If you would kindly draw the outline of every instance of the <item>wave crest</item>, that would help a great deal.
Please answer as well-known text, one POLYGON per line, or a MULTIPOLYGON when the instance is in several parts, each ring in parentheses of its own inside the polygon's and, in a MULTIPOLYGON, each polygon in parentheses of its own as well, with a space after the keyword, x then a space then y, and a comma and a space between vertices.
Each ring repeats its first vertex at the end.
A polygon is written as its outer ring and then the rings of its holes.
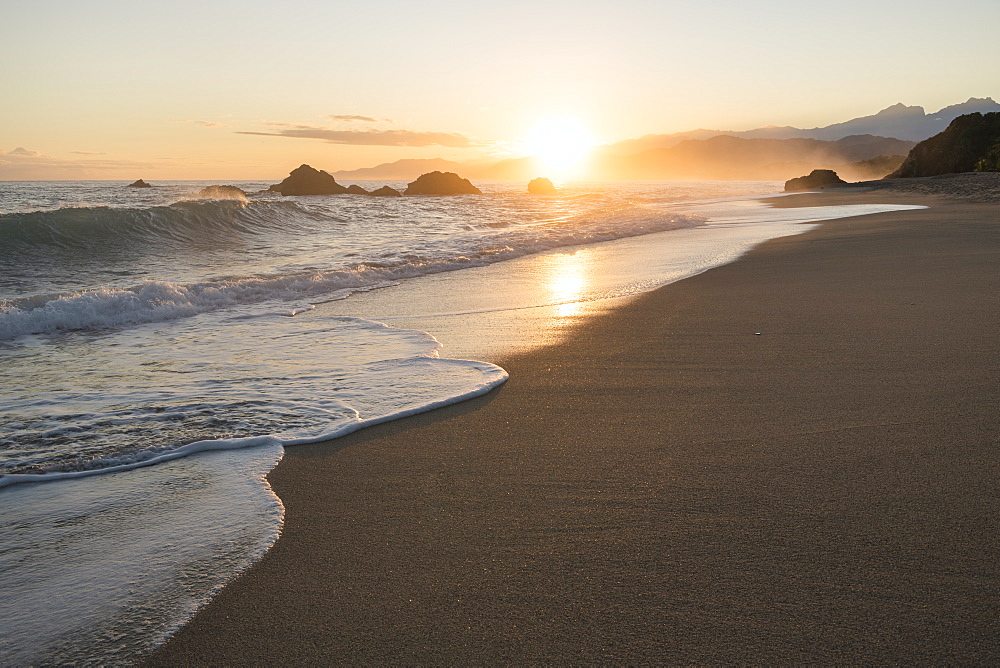
POLYGON ((268 201, 248 202, 243 199, 184 199, 169 205, 140 208, 129 208, 102 206, 71 207, 48 211, 0 214, 0 257, 8 257, 15 253, 48 246, 63 248, 100 248, 132 242, 168 242, 186 244, 209 242, 235 234, 254 234, 262 229, 279 229, 290 217, 309 213, 295 202, 268 201))

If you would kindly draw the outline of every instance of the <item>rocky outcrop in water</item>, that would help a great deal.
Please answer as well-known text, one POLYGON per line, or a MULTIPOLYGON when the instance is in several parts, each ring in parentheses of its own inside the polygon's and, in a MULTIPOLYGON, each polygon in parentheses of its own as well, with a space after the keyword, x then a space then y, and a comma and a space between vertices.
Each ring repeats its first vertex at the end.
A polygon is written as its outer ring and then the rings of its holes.
POLYGON ((368 195, 369 191, 360 186, 356 184, 352 184, 346 187, 347 193, 351 194, 364 195, 368 195))
POLYGON ((336 182, 333 176, 323 170, 316 170, 305 163, 291 172, 289 176, 280 183, 270 186, 269 191, 279 193, 284 196, 299 195, 319 195, 342 194, 348 193, 348 189, 336 182))
POLYGON ((151 188, 152 186, 143 180, 140 179, 128 185, 127 187, 136 188, 151 188))
POLYGON ((367 194, 371 196, 382 197, 400 197, 403 195, 398 191, 389 186, 384 186, 367 194))
POLYGON ((809 175, 788 180, 785 184, 784 192, 794 192, 821 189, 834 186, 846 185, 846 182, 839 177, 834 170, 818 169, 820 170, 813 170, 809 175))
POLYGON ((552 182, 548 178, 541 177, 530 180, 527 187, 529 193, 534 194, 548 195, 556 193, 556 189, 552 182))
POLYGON ((406 195, 447 195, 470 194, 482 194, 482 192, 469 181, 452 172, 446 172, 434 171, 420 176, 414 181, 409 183, 404 193, 406 195))
POLYGON ((1000 171, 1000 111, 985 114, 977 113, 968 114, 955 118, 943 132, 919 143, 911 150, 901 166, 885 179, 921 177, 977 171, 1000 171))
POLYGON ((247 193, 238 187, 230 185, 212 185, 204 187, 196 193, 196 196, 201 198, 222 199, 231 199, 246 200, 247 193))

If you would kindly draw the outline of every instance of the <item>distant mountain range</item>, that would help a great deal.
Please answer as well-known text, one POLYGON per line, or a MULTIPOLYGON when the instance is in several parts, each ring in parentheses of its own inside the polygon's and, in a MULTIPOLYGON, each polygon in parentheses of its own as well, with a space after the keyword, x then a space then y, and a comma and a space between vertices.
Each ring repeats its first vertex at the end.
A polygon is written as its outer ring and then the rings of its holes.
POLYGON ((908 106, 898 103, 873 114, 820 128, 802 129, 789 126, 769 126, 746 131, 730 131, 701 129, 678 133, 661 135, 647 135, 638 139, 627 140, 611 145, 609 149, 622 155, 633 154, 656 148, 668 148, 686 140, 704 140, 720 135, 725 135, 749 139, 782 139, 801 138, 834 141, 853 135, 872 135, 918 142, 944 131, 953 119, 961 115, 976 112, 986 113, 1000 110, 1000 105, 991 98, 971 98, 966 102, 949 106, 929 115, 919 106, 908 106))
MULTIPOLYGON (((626 156, 606 155, 598 161, 596 172, 606 178, 616 175, 620 178, 639 180, 655 179, 714 180, 782 180, 818 169, 832 169, 842 174, 842 178, 856 180, 881 177, 896 167, 915 144, 909 141, 870 135, 853 135, 834 141, 800 138, 781 139, 736 137, 727 135, 719 135, 705 140, 686 140, 668 148, 657 148, 626 156), (874 173, 865 163, 884 156, 895 156, 885 173, 874 173)), ((874 171, 881 171, 885 165, 874 162, 874 171)))
POLYGON ((344 170, 333 172, 333 176, 337 179, 348 181, 361 180, 413 180, 422 174, 435 171, 450 172, 467 171, 470 164, 437 158, 432 159, 404 159, 389 163, 385 163, 372 167, 353 170, 344 170))
MULTIPOLYGON (((591 156, 588 178, 596 180, 785 180, 818 169, 834 169, 846 180, 862 180, 882 177, 897 168, 914 144, 943 131, 954 118, 967 113, 1000 111, 1000 105, 988 97, 950 106, 928 115, 922 107, 896 104, 871 115, 820 128, 804 129, 772 126, 737 132, 702 129, 672 134, 646 136, 602 147, 591 156)), ((533 157, 502 160, 493 164, 455 162, 441 159, 407 159, 363 169, 333 172, 335 177, 342 180, 411 180, 429 171, 453 171, 471 179, 523 181, 546 174, 533 157)))

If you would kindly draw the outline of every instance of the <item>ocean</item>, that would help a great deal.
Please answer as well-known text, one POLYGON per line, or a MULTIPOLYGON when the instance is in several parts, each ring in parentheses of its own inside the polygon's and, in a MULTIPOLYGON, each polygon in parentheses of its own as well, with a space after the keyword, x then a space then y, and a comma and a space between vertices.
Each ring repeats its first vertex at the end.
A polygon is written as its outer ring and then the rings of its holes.
POLYGON ((805 231, 817 220, 904 208, 897 206, 772 209, 760 199, 781 189, 774 182, 618 183, 573 185, 552 196, 530 196, 518 184, 480 184, 483 196, 380 198, 351 195, 285 198, 265 191, 270 182, 231 182, 249 195, 220 200, 197 195, 210 182, 158 182, 150 189, 126 188, 124 182, 0 182, 0 505, 0 665, 48 663, 125 664, 160 644, 230 579, 262 556, 280 534, 283 507, 264 479, 288 446, 331 439, 364 427, 483 394, 505 382, 508 374, 493 362, 520 349, 552 343, 588 308, 631 296, 736 259, 762 240, 805 231))

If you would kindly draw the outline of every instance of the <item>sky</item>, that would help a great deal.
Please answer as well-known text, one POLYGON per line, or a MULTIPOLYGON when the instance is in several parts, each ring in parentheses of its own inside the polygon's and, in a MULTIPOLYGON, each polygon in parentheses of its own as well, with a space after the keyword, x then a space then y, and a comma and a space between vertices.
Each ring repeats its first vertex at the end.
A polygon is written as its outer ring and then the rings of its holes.
POLYGON ((303 162, 330 171, 371 166, 403 158, 445 158, 463 161, 491 161, 524 153, 526 139, 543 118, 574 118, 599 143, 700 128, 742 130, 773 124, 812 128, 871 114, 899 102, 933 111, 975 97, 1000 97, 1000 68, 993 65, 1000 0, 964 0, 960 3, 920 0, 842 0, 834 4, 789 0, 680 0, 596 2, 436 0, 360 1, 222 1, 0 0, 0 180, 87 179, 279 179, 303 162))

